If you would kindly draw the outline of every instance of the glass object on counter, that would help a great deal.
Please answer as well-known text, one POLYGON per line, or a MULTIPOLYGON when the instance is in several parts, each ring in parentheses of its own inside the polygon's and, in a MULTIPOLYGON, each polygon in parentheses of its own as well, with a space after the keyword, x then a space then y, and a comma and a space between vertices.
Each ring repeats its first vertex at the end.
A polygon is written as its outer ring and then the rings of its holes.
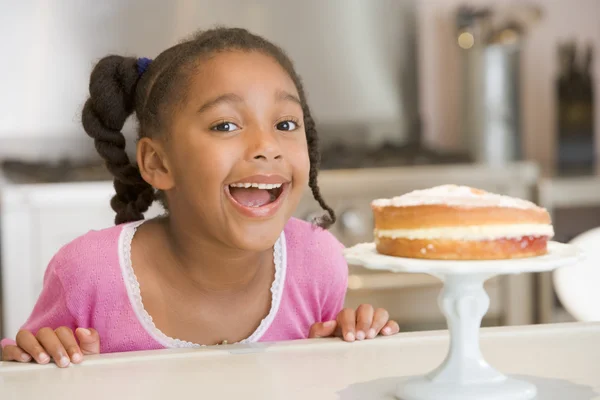
POLYGON ((583 52, 578 52, 576 43, 570 42, 559 46, 558 53, 560 69, 556 81, 557 111, 557 172, 561 175, 590 175, 595 171, 594 108, 593 78, 591 74, 592 48, 589 44, 583 52), (578 53, 582 54, 578 58, 578 53))

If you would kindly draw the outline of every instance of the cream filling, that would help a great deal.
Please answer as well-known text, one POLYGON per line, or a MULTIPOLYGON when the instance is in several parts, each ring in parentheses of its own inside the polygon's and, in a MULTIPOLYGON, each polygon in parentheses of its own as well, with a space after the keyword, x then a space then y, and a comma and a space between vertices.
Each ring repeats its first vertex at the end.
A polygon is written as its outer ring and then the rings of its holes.
POLYGON ((438 239, 479 241, 480 240, 493 240, 505 238, 516 239, 528 236, 545 236, 552 237, 554 234, 553 226, 546 224, 512 224, 510 225, 478 225, 454 227, 442 227, 415 229, 375 230, 374 232, 377 237, 410 239, 413 240, 425 240, 438 239))

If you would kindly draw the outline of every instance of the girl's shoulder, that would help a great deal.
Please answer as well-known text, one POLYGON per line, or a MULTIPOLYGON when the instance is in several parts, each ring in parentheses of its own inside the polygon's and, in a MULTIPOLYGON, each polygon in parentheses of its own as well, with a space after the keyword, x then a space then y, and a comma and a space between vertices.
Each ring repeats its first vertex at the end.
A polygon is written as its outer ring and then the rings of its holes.
POLYGON ((306 221, 295 218, 291 218, 285 226, 284 231, 288 247, 298 247, 307 250, 329 250, 335 253, 339 253, 344 247, 332 233, 327 230, 306 221))
POLYGON ((288 221, 284 230, 285 237, 288 263, 293 264, 297 268, 307 271, 314 269, 319 271, 319 274, 330 275, 347 274, 347 264, 343 255, 344 245, 330 232, 311 223, 295 218, 293 218, 288 221))
POLYGON ((99 282, 103 280, 103 276, 108 278, 112 275, 111 270, 120 273, 120 248, 124 229, 130 229, 130 224, 124 224, 98 230, 92 230, 78 237, 61 247, 51 260, 45 274, 51 273, 56 274, 65 285, 72 281, 80 281, 99 282))
MULTIPOLYGON (((291 310, 290 315, 297 315, 300 309, 311 314, 305 319, 313 322, 331 320, 335 318, 343 306, 347 288, 348 278, 348 265, 343 255, 344 247, 334 235, 328 231, 312 224, 298 219, 290 219, 284 230, 287 253, 287 267, 286 288, 291 290, 286 290, 288 304, 291 310)), ((304 334, 308 333, 310 326, 306 326, 304 334)))

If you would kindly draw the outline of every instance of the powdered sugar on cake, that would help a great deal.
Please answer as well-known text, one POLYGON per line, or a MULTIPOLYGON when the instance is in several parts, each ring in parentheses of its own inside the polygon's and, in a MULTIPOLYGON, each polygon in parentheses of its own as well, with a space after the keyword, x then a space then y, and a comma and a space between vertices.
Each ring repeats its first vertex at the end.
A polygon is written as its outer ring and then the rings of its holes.
POLYGON ((444 205, 448 206, 469 208, 484 207, 498 207, 528 209, 541 209, 537 205, 527 200, 491 193, 465 186, 453 185, 443 185, 428 189, 415 191, 389 199, 378 199, 373 201, 372 205, 376 207, 404 207, 430 205, 444 205))

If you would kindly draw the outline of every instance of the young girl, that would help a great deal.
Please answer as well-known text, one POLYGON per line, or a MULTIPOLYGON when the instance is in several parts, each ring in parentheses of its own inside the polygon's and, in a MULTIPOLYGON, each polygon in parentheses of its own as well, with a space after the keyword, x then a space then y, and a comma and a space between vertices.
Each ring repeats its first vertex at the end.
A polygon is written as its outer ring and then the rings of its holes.
POLYGON ((116 212, 116 226, 84 235, 63 247, 51 261, 45 274, 43 290, 33 312, 15 340, 3 342, 3 360, 48 363, 51 359, 62 367, 81 362, 84 354, 265 341, 278 341, 339 335, 349 342, 397 333, 399 329, 384 310, 365 305, 356 310, 343 309, 348 272, 341 245, 326 229, 336 218, 321 196, 317 183, 319 157, 315 127, 300 80, 286 54, 273 44, 242 29, 217 28, 202 33, 163 52, 154 60, 108 56, 99 61, 90 76, 90 97, 83 108, 83 125, 113 175, 116 194, 110 203, 116 212), (307 185, 327 214, 313 225, 291 217, 307 185), (125 151, 124 122, 134 112, 140 125, 136 164, 131 163, 125 151), (162 202, 169 214, 143 223, 143 214, 155 199, 162 202))

